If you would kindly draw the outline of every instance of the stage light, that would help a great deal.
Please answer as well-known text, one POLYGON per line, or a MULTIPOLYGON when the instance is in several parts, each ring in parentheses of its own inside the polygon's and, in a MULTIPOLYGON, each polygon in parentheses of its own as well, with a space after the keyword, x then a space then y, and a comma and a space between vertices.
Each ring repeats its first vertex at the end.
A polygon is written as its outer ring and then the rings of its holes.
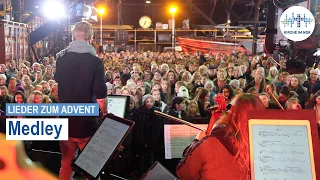
POLYGON ((228 21, 227 19, 227 23, 230 24, 231 22, 230 18, 228 21))
POLYGON ((105 14, 105 10, 106 11, 104 7, 100 7, 98 10, 98 13, 101 15, 105 14))
POLYGON ((175 15, 177 11, 177 7, 175 5, 171 5, 169 11, 171 13, 172 17, 171 24, 172 22, 172 36, 171 34, 172 38, 172 50, 174 53, 175 49, 176 40, 175 37, 175 15))
POLYGON ((44 6, 44 13, 47 18, 50 19, 56 20, 65 17, 65 9, 63 4, 55 0, 50 0, 52 1, 48 1, 44 6))
POLYGON ((177 8, 175 6, 171 6, 173 7, 170 7, 170 12, 171 14, 175 14, 177 12, 177 8))
POLYGON ((145 2, 148 4, 149 4, 152 2, 148 0, 145 2))

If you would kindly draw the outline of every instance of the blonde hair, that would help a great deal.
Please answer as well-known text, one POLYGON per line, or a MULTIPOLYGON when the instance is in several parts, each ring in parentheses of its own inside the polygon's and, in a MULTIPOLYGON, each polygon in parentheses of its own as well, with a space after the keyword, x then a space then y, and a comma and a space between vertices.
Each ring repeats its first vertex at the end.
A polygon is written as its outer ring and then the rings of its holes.
POLYGON ((42 93, 43 93, 43 89, 41 85, 36 85, 35 87, 34 85, 34 90, 37 91, 41 92, 42 93), (40 88, 40 90, 35 90, 38 88, 40 88))
POLYGON ((27 101, 29 103, 34 103, 35 97, 35 95, 38 95, 42 97, 43 99, 43 93, 41 91, 35 90, 37 91, 33 91, 31 95, 29 97, 27 101))
POLYGON ((26 85, 24 81, 27 79, 29 80, 31 86, 32 86, 31 83, 32 82, 30 78, 31 77, 27 75, 23 75, 21 79, 21 83, 24 88, 25 88, 26 85))
POLYGON ((182 73, 181 80, 182 81, 183 81, 187 83, 192 79, 192 76, 190 72, 189 71, 185 71, 182 73), (188 82, 183 80, 185 79, 185 77, 186 79, 188 76, 189 80, 188 82))
POLYGON ((52 101, 48 95, 43 95, 43 103, 47 103, 45 104, 49 103, 52 103, 52 101))
POLYGON ((122 95, 123 91, 126 91, 124 90, 128 91, 129 95, 131 93, 130 89, 126 86, 125 86, 121 88, 121 93, 122 95))
POLYGON ((127 85, 126 85, 130 90, 131 88, 132 87, 138 88, 136 87, 138 87, 136 83, 134 82, 127 82, 127 85))
POLYGON ((219 69, 217 73, 219 73, 219 72, 223 74, 224 78, 227 78, 227 74, 228 75, 226 70, 224 69, 219 69))
POLYGON ((82 39, 87 40, 91 40, 93 36, 93 29, 91 24, 87 22, 84 21, 76 23, 72 30, 72 34, 73 40, 82 39))
POLYGON ((48 82, 46 81, 42 81, 37 85, 41 85, 42 86, 44 84, 48 84, 48 82))
POLYGON ((198 70, 198 71, 202 77, 203 74, 207 74, 208 70, 208 69, 205 65, 201 65, 198 70), (200 73, 200 70, 203 70, 203 73, 200 73))
POLYGON ((52 87, 52 88, 49 95, 51 97, 59 95, 58 94, 58 83, 55 83, 52 87), (55 92, 51 91, 55 88, 57 88, 57 92, 55 92))
POLYGON ((4 79, 6 82, 7 78, 5 74, 4 74, 0 74, 0 79, 4 79))
POLYGON ((300 104, 299 100, 296 98, 290 98, 286 101, 285 106, 285 108, 288 109, 293 109, 292 106, 294 103, 299 103, 300 104))
POLYGON ((189 115, 191 104, 193 104, 197 106, 197 108, 196 115, 200 115, 199 105, 198 105, 197 101, 193 100, 191 100, 190 102, 189 100, 188 109, 188 113, 189 115))
POLYGON ((238 95, 243 93, 243 89, 241 88, 236 88, 235 90, 235 94, 238 95))
POLYGON ((0 91, 5 91, 6 93, 7 96, 9 94, 8 91, 8 90, 6 86, 0 86, 0 91))

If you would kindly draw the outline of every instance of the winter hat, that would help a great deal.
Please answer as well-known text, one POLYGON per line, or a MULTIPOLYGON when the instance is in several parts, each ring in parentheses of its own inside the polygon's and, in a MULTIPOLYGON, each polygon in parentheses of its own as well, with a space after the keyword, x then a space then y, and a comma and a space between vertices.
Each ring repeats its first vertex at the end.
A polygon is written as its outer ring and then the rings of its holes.
POLYGON ((183 97, 187 99, 191 98, 189 97, 189 93, 188 90, 185 86, 181 86, 178 91, 177 96, 179 97, 183 97))
POLYGON ((230 81, 229 85, 231 86, 235 89, 239 88, 240 87, 240 83, 239 80, 235 79, 234 79, 230 81))
POLYGON ((148 94, 146 96, 145 94, 142 98, 142 104, 144 105, 146 100, 149 98, 151 98, 153 102, 154 105, 155 102, 154 97, 152 95, 148 94))

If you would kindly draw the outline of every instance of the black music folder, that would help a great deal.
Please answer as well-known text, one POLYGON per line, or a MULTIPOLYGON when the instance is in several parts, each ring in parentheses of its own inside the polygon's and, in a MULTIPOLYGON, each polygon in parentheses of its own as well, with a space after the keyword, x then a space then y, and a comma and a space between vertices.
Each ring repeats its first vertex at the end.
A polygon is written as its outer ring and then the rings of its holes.
POLYGON ((109 165, 111 161, 117 153, 119 148, 121 144, 127 136, 134 126, 134 122, 109 114, 104 118, 104 119, 95 133, 91 138, 74 162, 72 165, 72 168, 84 176, 89 179, 98 179, 104 168, 109 165))
POLYGON ((178 178, 176 177, 160 163, 159 162, 155 162, 144 175, 141 179, 142 180, 178 180, 178 178))

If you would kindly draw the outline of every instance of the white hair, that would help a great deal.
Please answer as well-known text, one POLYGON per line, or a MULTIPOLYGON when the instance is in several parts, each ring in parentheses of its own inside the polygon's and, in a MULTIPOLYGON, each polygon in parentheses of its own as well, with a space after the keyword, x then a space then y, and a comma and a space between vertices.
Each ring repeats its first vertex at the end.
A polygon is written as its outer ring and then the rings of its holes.
POLYGON ((269 73, 272 71, 275 71, 277 76, 278 74, 278 69, 276 67, 272 66, 271 68, 270 66, 269 73))
POLYGON ((207 86, 211 85, 213 89, 214 88, 215 88, 213 81, 210 80, 206 81, 206 82, 204 86, 204 88, 208 89, 207 88, 207 86))
POLYGON ((7 80, 7 78, 5 74, 0 74, 0 79, 4 79, 7 80))
POLYGON ((163 67, 167 67, 169 70, 169 65, 165 63, 161 65, 161 70, 163 67))
POLYGON ((135 87, 137 88, 137 84, 134 82, 127 82, 127 86, 128 88, 135 87))

